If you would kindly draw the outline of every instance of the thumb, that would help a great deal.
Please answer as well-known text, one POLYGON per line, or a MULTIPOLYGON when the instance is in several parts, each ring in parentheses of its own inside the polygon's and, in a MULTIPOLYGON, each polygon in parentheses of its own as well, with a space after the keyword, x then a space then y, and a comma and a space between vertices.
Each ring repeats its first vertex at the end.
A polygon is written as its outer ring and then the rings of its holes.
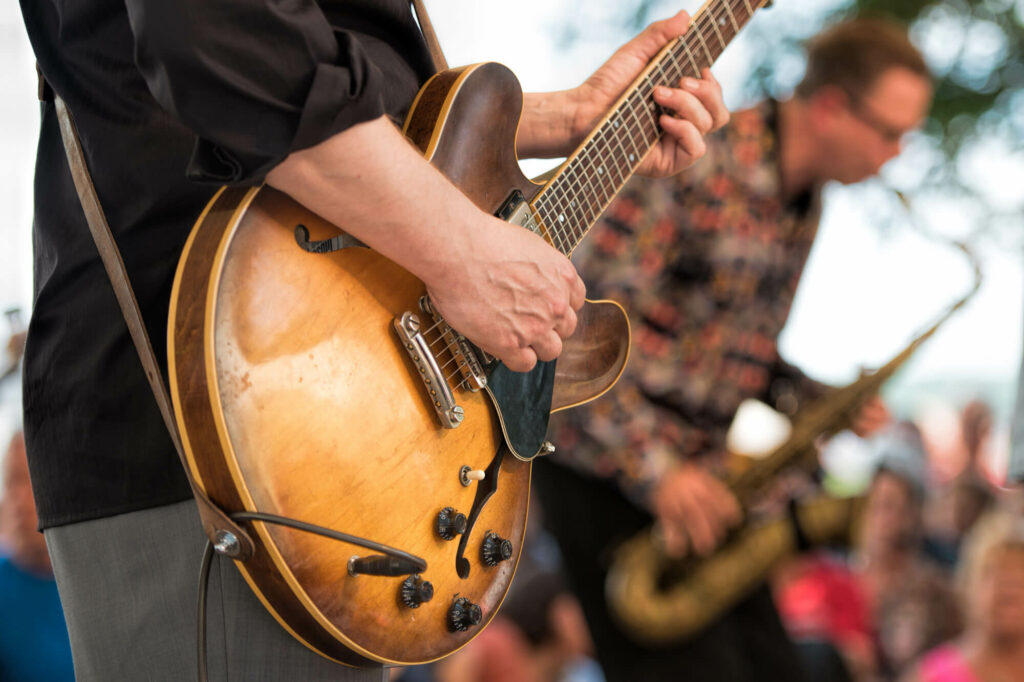
POLYGON ((666 554, 673 558, 681 558, 686 555, 688 547, 687 538, 686 534, 678 524, 674 523, 661 523, 661 532, 666 554))
POLYGON ((690 16, 684 9, 670 18, 652 23, 643 31, 623 47, 623 51, 627 51, 647 62, 655 55, 669 42, 684 34, 690 25, 690 16))

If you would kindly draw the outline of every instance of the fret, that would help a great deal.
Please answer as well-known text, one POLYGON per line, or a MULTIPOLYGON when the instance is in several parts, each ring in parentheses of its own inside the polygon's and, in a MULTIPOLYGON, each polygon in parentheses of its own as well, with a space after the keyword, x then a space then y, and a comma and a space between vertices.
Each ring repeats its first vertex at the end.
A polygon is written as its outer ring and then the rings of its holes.
POLYGON ((588 219, 588 223, 597 218, 597 211, 593 206, 592 202, 595 192, 595 188, 590 178, 589 174, 585 174, 582 183, 577 177, 575 181, 578 185, 577 195, 584 197, 586 203, 591 214, 588 219))
POLYGON ((545 224, 549 238, 557 249, 565 254, 570 247, 571 241, 566 238, 564 232, 564 225, 565 219, 564 214, 555 206, 549 207, 547 219, 545 224))
POLYGON ((699 79, 702 69, 712 65, 730 41, 763 3, 750 0, 727 0, 724 8, 720 0, 715 0, 706 5, 696 16, 688 33, 680 37, 633 86, 633 91, 628 94, 566 163, 556 178, 534 199, 533 206, 544 228, 547 239, 564 254, 569 255, 663 134, 658 121, 663 110, 653 99, 654 88, 663 85, 676 88, 681 78, 691 74, 699 79), (717 38, 717 43, 708 40, 712 32, 717 38))
POLYGON ((656 69, 668 84, 678 83, 679 79, 683 77, 685 73, 682 67, 678 62, 674 53, 670 50, 665 56, 662 63, 656 69), (675 77, 670 76, 663 69, 666 62, 674 69, 676 73, 675 77))
MULTIPOLYGON (((623 165, 628 159, 628 152, 623 144, 621 135, 616 133, 611 135, 611 142, 607 138, 605 142, 608 152, 607 156, 611 161, 611 168, 609 172, 617 174, 618 178, 608 175, 614 185, 618 185, 623 182, 630 174, 628 170, 623 170, 623 165), (618 146, 618 152, 614 149, 618 146)), ((632 141, 627 134, 627 138, 632 144, 632 141)), ((628 162, 626 166, 628 169, 628 162)))
POLYGON ((564 216, 559 217, 553 214, 558 213, 556 206, 555 210, 549 214, 549 218, 545 222, 549 238, 554 246, 564 253, 569 242, 564 239, 560 222, 564 222, 564 216))
POLYGON ((684 50, 694 70, 695 77, 699 78, 700 76, 701 70, 696 61, 688 44, 684 41, 682 44, 684 50))
POLYGON ((600 159, 595 161, 588 158, 595 149, 592 145, 587 151, 582 160, 584 167, 588 170, 593 191, 593 196, 597 204, 603 204, 606 197, 610 195, 606 184, 607 180, 604 170, 604 166, 600 159))
POLYGON ((599 196, 599 203, 603 204, 613 196, 616 188, 614 183, 607 172, 607 159, 599 159, 595 169, 601 186, 602 192, 599 196))
POLYGON ((604 128, 598 134, 595 139, 595 151, 599 161, 597 168, 600 175, 600 179, 602 183, 602 193, 607 194, 614 193, 615 181, 610 174, 616 165, 613 157, 614 149, 609 141, 610 129, 604 128))
POLYGON ((719 29, 719 25, 717 17, 712 14, 710 21, 712 27, 717 35, 723 51, 728 43, 719 29))
POLYGON ((710 51, 703 35, 702 31, 699 30, 695 32, 699 39, 703 47, 708 60, 709 65, 715 62, 715 58, 710 51))
MULTIPOLYGON (((626 177, 630 174, 638 161, 638 157, 642 156, 641 148, 635 141, 633 136, 627 133, 627 137, 633 149, 633 153, 627 154, 629 173, 626 177)), ((643 127, 633 105, 632 107, 632 100, 627 99, 627 108, 638 125, 638 129, 643 133, 643 127)), ((644 143, 648 142, 645 138, 644 143)))
POLYGON ((731 0, 725 0, 725 7, 734 28, 734 36, 739 33, 740 28, 736 20, 731 8, 731 0))
POLYGON ((641 94, 639 98, 641 109, 646 115, 640 122, 645 138, 650 145, 660 137, 660 131, 658 123, 658 119, 660 112, 660 108, 654 103, 650 92, 641 94))
POLYGON ((575 195, 567 195, 572 197, 568 203, 569 208, 575 220, 575 225, 572 226, 571 233, 574 242, 578 242, 586 228, 585 226, 589 223, 581 205, 575 195))
POLYGON ((567 236, 574 234, 571 221, 571 213, 564 195, 556 200, 557 222, 557 229, 563 246, 559 249, 564 253, 568 253, 574 240, 567 236))

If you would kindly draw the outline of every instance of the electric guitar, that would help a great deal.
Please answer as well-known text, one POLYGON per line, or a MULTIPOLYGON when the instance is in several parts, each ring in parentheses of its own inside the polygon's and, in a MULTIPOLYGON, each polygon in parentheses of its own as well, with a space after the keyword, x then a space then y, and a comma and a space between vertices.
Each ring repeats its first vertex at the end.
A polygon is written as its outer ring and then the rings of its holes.
MULTIPOLYGON (((524 538, 532 457, 552 450, 544 439, 550 413, 593 399, 615 384, 628 356, 629 328, 624 312, 612 302, 587 303, 558 361, 541 363, 530 373, 512 372, 461 337, 432 308, 421 281, 277 191, 264 187, 222 189, 204 210, 185 246, 172 291, 168 338, 170 388, 191 473, 207 495, 228 513, 267 513, 347 533, 341 541, 293 527, 240 516, 255 544, 255 556, 235 564, 269 612, 294 636, 316 652, 348 665, 424 663, 447 655, 472 639, 494 616, 514 575, 524 538)), ((652 91, 711 65, 764 0, 709 0, 694 18, 688 32, 662 49, 580 146, 543 186, 530 181, 519 171, 514 144, 523 95, 513 74, 502 65, 487 63, 441 72, 427 82, 414 100, 403 133, 478 207, 538 233, 568 257, 661 135, 652 91)))

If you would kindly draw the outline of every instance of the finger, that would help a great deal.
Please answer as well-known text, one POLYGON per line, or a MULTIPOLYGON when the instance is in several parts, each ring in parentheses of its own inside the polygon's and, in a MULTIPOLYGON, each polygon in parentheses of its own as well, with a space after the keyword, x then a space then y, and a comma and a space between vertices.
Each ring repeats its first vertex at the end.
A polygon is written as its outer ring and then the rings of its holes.
POLYGON ((518 372, 526 372, 532 370, 538 360, 534 349, 530 347, 527 347, 505 352, 504 354, 494 353, 510 370, 518 372))
POLYGON ((659 120, 663 129, 675 142, 678 149, 677 156, 679 152, 683 153, 691 163, 703 156, 706 151, 706 145, 702 135, 690 121, 680 119, 667 115, 662 115, 659 120))
POLYGON ((661 533, 664 546, 666 552, 670 557, 677 558, 681 558, 686 555, 688 548, 687 534, 683 528, 675 522, 661 523, 661 533))
POLYGON ((569 300, 570 306, 574 311, 581 309, 585 302, 586 292, 586 285, 573 268, 573 279, 569 286, 569 300))
POLYGON ((530 344, 533 349, 537 360, 544 361, 554 360, 561 352, 562 348, 562 341, 558 334, 551 330, 530 344))
MULTIPOLYGON (((678 118, 691 121, 701 133, 706 133, 712 129, 714 122, 711 114, 705 107, 701 100, 694 94, 686 90, 659 86, 654 89, 653 97, 656 103, 674 112, 678 118)), ((695 79, 683 79, 683 83, 699 82, 695 79)))
POLYGON ((685 521, 684 527, 689 536, 690 543, 696 553, 703 556, 711 552, 717 544, 716 531, 709 519, 706 511, 698 501, 696 497, 691 494, 679 500, 684 508, 683 517, 685 521))
POLYGON ((714 122, 712 130, 716 130, 727 124, 730 119, 730 114, 724 102, 720 83, 716 79, 709 68, 705 68, 702 72, 702 78, 698 80, 694 78, 696 86, 694 89, 689 88, 702 103, 711 116, 714 122))
POLYGON ((732 527, 742 519, 742 511, 738 502, 726 486, 718 479, 712 476, 707 476, 704 480, 700 491, 708 507, 713 509, 716 518, 721 520, 724 528, 732 527))
POLYGON ((570 337, 576 328, 578 320, 576 312, 571 308, 567 308, 565 314, 555 321, 554 331, 562 340, 570 337))

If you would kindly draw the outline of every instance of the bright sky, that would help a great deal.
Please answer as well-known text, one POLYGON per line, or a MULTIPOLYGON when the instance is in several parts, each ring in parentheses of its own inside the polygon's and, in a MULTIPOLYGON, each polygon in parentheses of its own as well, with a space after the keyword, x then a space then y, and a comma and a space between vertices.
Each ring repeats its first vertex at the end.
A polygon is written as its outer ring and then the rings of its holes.
MULTIPOLYGON (((878 365, 894 355, 921 325, 935 317, 970 285, 969 270, 963 259, 945 247, 928 242, 908 228, 908 221, 896 203, 888 210, 877 192, 838 187, 830 189, 820 236, 808 266, 782 346, 783 354, 817 377, 840 384, 853 379, 860 367, 878 365), (891 223, 888 230, 877 229, 879 219, 891 223)), ((426 0, 450 63, 459 64, 488 60, 504 62, 516 72, 526 90, 550 90, 574 86, 599 65, 622 39, 621 29, 608 25, 608 11, 602 4, 548 0, 519 0, 513 5, 503 0, 426 0), (567 16, 579 15, 577 38, 568 52, 561 47, 567 16)), ((890 390, 896 402, 918 401, 932 393, 962 403, 981 390, 1005 413, 1011 408, 1014 378, 1020 361, 1024 291, 1021 238, 1013 244, 982 249, 986 282, 974 301, 923 350, 890 390)), ((0 308, 19 305, 27 309, 31 296, 30 262, 31 179, 38 114, 33 63, 16 3, 0 3, 0 46, 6 77, 0 84, 0 116, 3 157, 0 196, 7 217, 0 225, 0 308)), ((1024 186, 1022 164, 991 153, 975 164, 980 180, 1014 199, 1024 186)), ((948 233, 962 232, 962 216, 971 209, 937 197, 914 197, 923 223, 948 233)), ((735 107, 750 51, 741 35, 714 68, 731 107, 735 107)), ((801 21, 829 0, 779 0, 774 8, 757 14, 751 28, 770 31, 774 22, 801 21)), ((913 157, 885 169, 898 181, 901 163, 912 174, 913 157)), ((780 60, 780 69, 798 70, 799 62, 780 60)), ((683 8, 697 10, 699 2, 685 2, 683 8)))

